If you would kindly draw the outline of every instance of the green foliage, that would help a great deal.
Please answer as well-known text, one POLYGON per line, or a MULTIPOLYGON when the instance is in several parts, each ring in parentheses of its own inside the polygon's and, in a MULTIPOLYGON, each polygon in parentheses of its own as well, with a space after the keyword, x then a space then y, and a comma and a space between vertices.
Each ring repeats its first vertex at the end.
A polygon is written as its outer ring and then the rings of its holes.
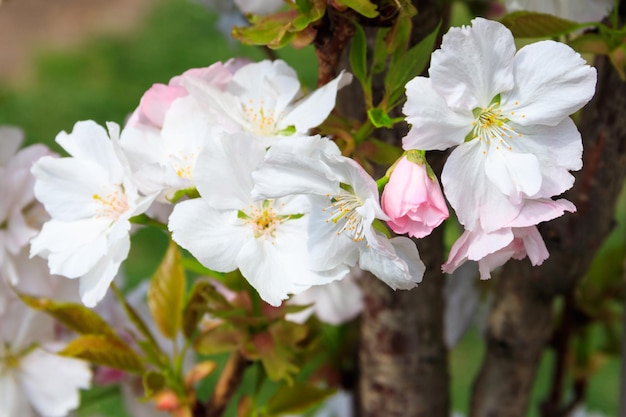
POLYGON ((576 31, 581 28, 581 24, 552 15, 534 12, 522 11, 516 11, 505 16, 501 19, 501 23, 508 27, 515 37, 526 38, 555 37, 576 31))
POLYGON ((298 47, 302 47, 311 43, 315 35, 315 29, 311 26, 323 18, 326 8, 326 0, 309 0, 296 2, 293 10, 279 13, 257 19, 252 17, 250 27, 234 27, 232 33, 234 38, 247 45, 264 45, 273 49, 279 49, 291 43, 298 47))
POLYGON ((155 323, 163 335, 171 339, 175 339, 182 325, 182 315, 186 284, 184 270, 180 263, 181 256, 177 245, 172 241, 169 246, 160 266, 150 281, 150 286, 147 293, 147 303, 155 323))
POLYGON ((368 85, 369 82, 367 72, 368 74, 367 63, 367 43, 365 32, 361 25, 355 24, 355 33, 353 37, 350 49, 349 62, 350 60, 350 68, 353 74, 363 86, 368 85))
POLYGON ((389 102, 393 103, 397 102, 404 92, 405 85, 410 80, 421 73, 425 68, 429 60, 439 32, 440 24, 438 27, 419 43, 411 48, 398 59, 392 62, 387 73, 384 81, 386 93, 389 98, 389 102))
POLYGON ((368 115, 369 119, 376 128, 384 127, 389 128, 393 127, 393 121, 386 112, 381 109, 377 108, 372 109, 368 110, 368 115))
POLYGON ((20 297, 22 301, 30 307, 48 314, 72 330, 80 334, 87 335, 102 335, 114 339, 119 339, 117 333, 98 314, 82 305, 73 303, 62 302, 41 298, 32 297, 21 293, 20 297))
POLYGON ((276 417, 288 414, 300 413, 319 403, 335 393, 335 389, 321 388, 310 384, 302 383, 296 383, 290 386, 286 385, 281 386, 269 401, 266 411, 268 417, 276 417))
POLYGON ((377 17, 379 14, 377 10, 377 6, 369 0, 335 0, 335 4, 340 7, 342 6, 347 7, 352 9, 358 13, 366 17, 371 18, 377 17))
POLYGON ((122 370, 131 373, 141 373, 144 368, 141 358, 127 345, 118 339, 103 335, 85 335, 71 341, 59 354, 63 356, 86 360, 94 364, 106 366, 122 370))
POLYGON ((162 390, 166 385, 166 378, 162 373, 154 371, 148 371, 143 374, 142 379, 145 395, 147 398, 151 398, 158 392, 162 390))

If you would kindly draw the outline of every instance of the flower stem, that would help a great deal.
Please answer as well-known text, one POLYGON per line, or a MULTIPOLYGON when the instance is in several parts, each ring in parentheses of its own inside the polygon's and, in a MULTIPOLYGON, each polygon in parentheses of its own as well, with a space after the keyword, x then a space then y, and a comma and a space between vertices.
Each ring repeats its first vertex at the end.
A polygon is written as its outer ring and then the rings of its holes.
POLYGON ((241 354, 238 350, 232 353, 227 362, 220 376, 214 391, 206 407, 205 417, 219 417, 223 416, 226 409, 237 389, 240 385, 249 362, 241 354))

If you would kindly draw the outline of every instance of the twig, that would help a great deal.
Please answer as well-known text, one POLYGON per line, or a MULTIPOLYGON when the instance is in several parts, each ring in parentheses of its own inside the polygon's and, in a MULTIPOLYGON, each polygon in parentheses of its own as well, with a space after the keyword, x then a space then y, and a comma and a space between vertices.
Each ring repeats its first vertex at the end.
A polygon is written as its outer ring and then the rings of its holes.
POLYGON ((239 351, 235 351, 231 355, 222 372, 216 386, 212 396, 206 406, 205 411, 205 417, 222 417, 229 403, 240 384, 248 364, 248 361, 243 357, 239 351))

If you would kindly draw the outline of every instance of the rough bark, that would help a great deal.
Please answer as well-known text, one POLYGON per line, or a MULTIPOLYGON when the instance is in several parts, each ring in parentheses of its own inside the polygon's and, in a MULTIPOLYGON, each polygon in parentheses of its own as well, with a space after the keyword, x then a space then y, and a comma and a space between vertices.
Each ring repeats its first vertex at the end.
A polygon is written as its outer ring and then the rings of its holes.
POLYGON ((365 295, 365 307, 361 323, 360 374, 361 417, 421 416, 436 417, 449 417, 449 408, 447 351, 443 336, 443 318, 444 302, 442 292, 444 279, 439 271, 442 261, 442 230, 436 230, 430 237, 419 242, 420 254, 427 268, 423 282, 416 289, 409 291, 392 291, 383 283, 371 275, 363 279, 363 288, 365 295))
POLYGON ((595 98, 585 107, 580 126, 584 147, 584 168, 576 174, 576 186, 565 196, 576 204, 578 211, 546 224, 540 229, 552 256, 540 267, 532 267, 527 260, 509 262, 496 279, 496 291, 495 302, 488 321, 487 337, 487 349, 481 370, 474 386, 470 417, 526 416, 530 392, 541 356, 552 331, 552 306, 554 298, 570 292, 587 270, 596 251, 611 230, 614 206, 626 174, 626 119, 622 116, 626 103, 626 83, 622 82, 607 60, 601 58, 598 62, 598 84, 595 98))
MULTIPOLYGON (((447 349, 444 339, 444 299, 443 292, 444 278, 440 270, 443 262, 443 232, 440 227, 428 237, 417 242, 421 257, 426 265, 426 273, 422 282, 417 288, 410 291, 394 291, 373 276, 368 276, 362 280, 365 304, 362 320, 359 359, 359 400, 360 416, 365 417, 422 417, 449 417, 449 379, 447 349)), ((411 44, 417 43, 432 31, 445 13, 439 2, 416 1, 419 13, 414 20, 411 44)), ((378 134, 380 138, 399 146, 407 128, 378 134)), ((440 172, 444 157, 441 153, 429 156, 429 161, 436 172, 440 172)), ((359 92, 355 92, 355 99, 359 99, 359 92)), ((355 108, 350 108, 351 113, 355 115, 355 108)))

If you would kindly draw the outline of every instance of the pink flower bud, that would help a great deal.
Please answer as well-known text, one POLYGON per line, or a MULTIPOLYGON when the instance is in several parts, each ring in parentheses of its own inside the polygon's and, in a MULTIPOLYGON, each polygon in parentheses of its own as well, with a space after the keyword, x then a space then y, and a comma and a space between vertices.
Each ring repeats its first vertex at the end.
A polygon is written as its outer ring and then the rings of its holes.
POLYGON ((409 161, 405 155, 397 164, 391 175, 382 195, 382 208, 389 217, 388 225, 395 233, 408 235, 414 237, 421 238, 430 234, 434 228, 441 224, 449 215, 445 200, 438 181, 429 177, 426 164, 421 164, 409 161))

